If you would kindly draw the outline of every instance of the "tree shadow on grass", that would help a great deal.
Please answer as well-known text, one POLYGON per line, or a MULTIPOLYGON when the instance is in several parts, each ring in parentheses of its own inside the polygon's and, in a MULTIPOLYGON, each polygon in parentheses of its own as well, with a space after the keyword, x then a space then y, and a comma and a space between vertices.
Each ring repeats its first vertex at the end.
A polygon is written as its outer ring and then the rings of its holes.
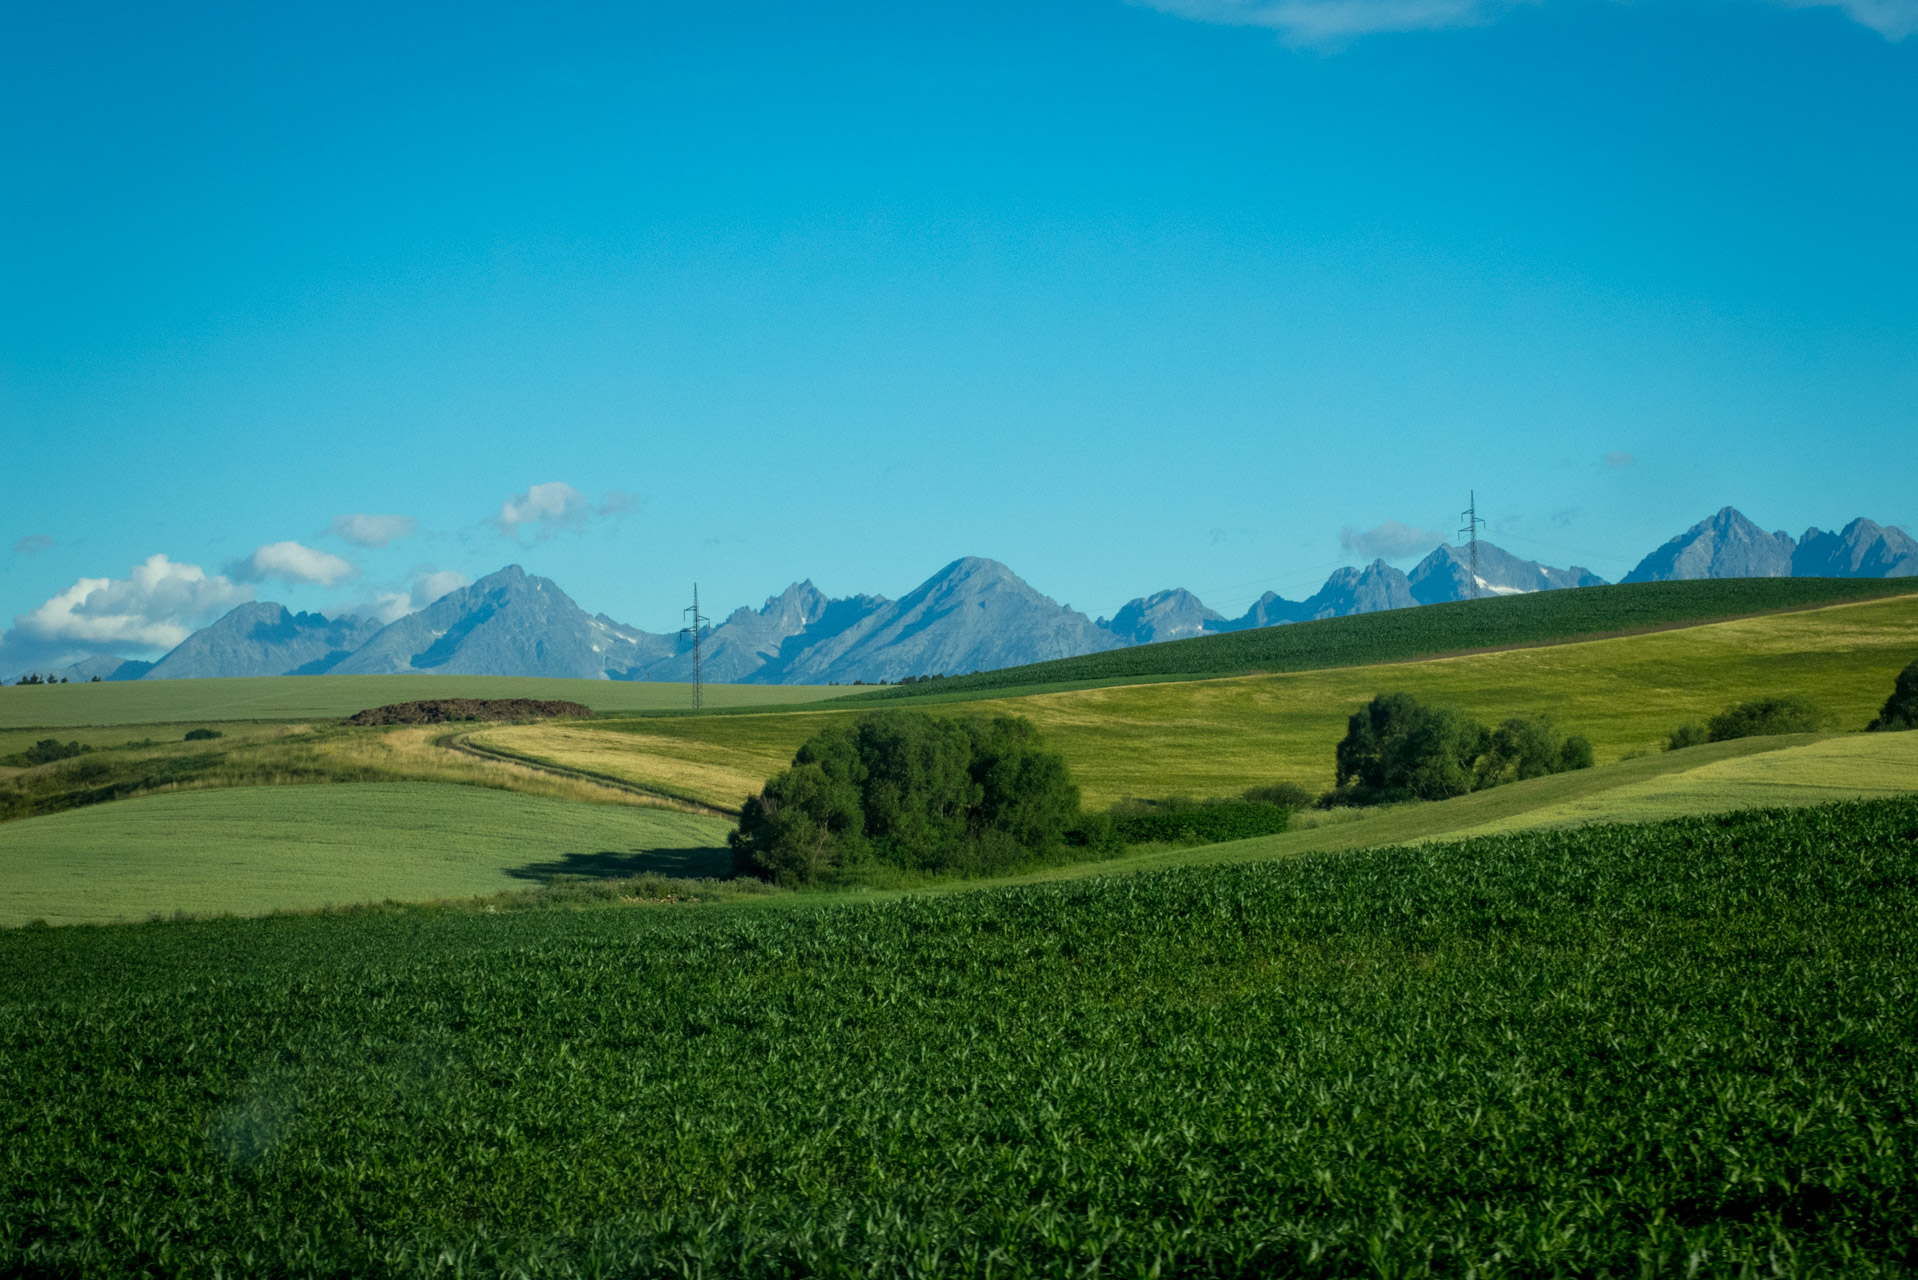
POLYGON ((547 884, 622 879, 648 874, 680 878, 728 878, 732 873, 731 852, 723 847, 703 847, 666 848, 622 853, 610 851, 568 854, 554 861, 539 862, 507 869, 506 874, 513 878, 547 884))

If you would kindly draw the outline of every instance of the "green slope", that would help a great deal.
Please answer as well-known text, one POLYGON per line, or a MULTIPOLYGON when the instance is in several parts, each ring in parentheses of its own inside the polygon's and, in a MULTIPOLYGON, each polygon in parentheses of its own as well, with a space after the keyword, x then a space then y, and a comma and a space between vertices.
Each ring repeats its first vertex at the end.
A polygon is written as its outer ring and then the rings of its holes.
POLYGON ((373 913, 0 934, 0 1274, 42 1276, 511 1277, 1375 1277, 1904 1276, 1918 1249, 1918 801, 1567 831, 808 911, 673 910, 373 913))
MULTIPOLYGON (((1232 795, 1254 784, 1288 780, 1318 793, 1333 783, 1333 753, 1351 713, 1380 691, 1401 690, 1493 723, 1511 715, 1543 713, 1594 741, 1601 762, 1659 747, 1678 724, 1706 718, 1739 701, 1784 693, 1809 698, 1832 716, 1831 729, 1862 729, 1882 705, 1899 670, 1918 656, 1918 594, 1602 640, 1538 646, 1422 661, 1212 679, 1126 683, 1053 693, 1019 690, 958 705, 952 710, 1028 717, 1065 757, 1089 802, 1100 807, 1127 796, 1232 795)), ((864 710, 837 702, 778 714, 698 718, 609 719, 577 726, 529 726, 483 731, 480 736, 503 747, 729 807, 790 761, 794 750, 829 718, 864 710)))
POLYGON ((1918 592, 1911 580, 1801 579, 1730 579, 1604 586, 1433 605, 1173 641, 857 694, 855 702, 901 699, 931 700, 1004 691, 1028 692, 1145 680, 1302 671, 1386 663, 1480 650, 1556 643, 1918 592))
MULTIPOLYGON (((267 720, 276 721, 345 717, 361 709, 399 702, 452 697, 576 700, 600 712, 670 711, 690 708, 690 684, 500 677, 383 675, 377 676, 321 676, 136 681, 56 686, 0 686, 0 729, 189 723, 197 721, 267 720)), ((846 689, 813 686, 706 685, 704 702, 715 708, 787 706, 840 696, 846 689)))
POLYGON ((646 872, 704 876, 729 874, 723 821, 656 809, 582 804, 468 786, 396 783, 260 787, 161 794, 0 825, 0 923, 103 921, 177 912, 250 914, 330 905, 492 894, 570 878, 646 872))
POLYGON ((1210 846, 1153 849, 1106 862, 1053 868, 1013 879, 1032 882, 1200 865, 1254 861, 1590 823, 1640 823, 1758 808, 1798 808, 1844 800, 1892 798, 1918 793, 1918 733, 1793 735, 1744 739, 1646 756, 1581 771, 1520 782, 1444 801, 1362 809, 1304 812, 1285 834, 1210 846))

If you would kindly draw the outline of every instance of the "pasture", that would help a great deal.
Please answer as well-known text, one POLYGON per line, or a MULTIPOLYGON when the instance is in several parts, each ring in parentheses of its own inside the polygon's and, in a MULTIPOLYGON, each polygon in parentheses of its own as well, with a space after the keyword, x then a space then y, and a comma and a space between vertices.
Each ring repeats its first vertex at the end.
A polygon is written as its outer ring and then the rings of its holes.
MULTIPOLYGON (((686 684, 504 677, 426 675, 318 676, 129 681, 45 686, 0 686, 0 730, 48 727, 197 724, 227 721, 292 721, 341 719, 365 708, 408 701, 455 697, 572 700, 603 714, 691 709, 691 686, 686 684)), ((705 705, 716 709, 797 705, 832 698, 854 691, 843 687, 803 686, 705 685, 705 705)))
POLYGON ((837 907, 775 911, 671 907, 497 914, 427 909, 0 933, 0 1270, 10 1274, 466 1277, 655 1275, 1903 1275, 1918 1257, 1918 802, 1903 800, 1548 832, 837 907))
MULTIPOLYGON (((1918 653, 1918 596, 1909 596, 1610 639, 1410 662, 1220 679, 1120 685, 965 702, 954 713, 1026 715, 1066 758, 1089 803, 1100 806, 1128 797, 1228 795, 1263 782, 1290 781, 1318 792, 1332 785, 1333 749, 1351 712, 1379 691, 1401 690, 1493 723, 1514 714, 1545 714, 1592 739, 1601 762, 1657 749, 1680 722, 1701 721, 1737 701, 1783 693, 1809 697, 1832 715, 1831 729, 1858 730, 1878 711, 1898 671, 1918 653)), ((585 724, 508 726, 480 730, 471 737, 498 750, 575 767, 716 806, 735 808, 830 715, 855 715, 851 707, 700 718, 611 719, 585 724)))
POLYGON ((252 787, 165 793, 0 824, 0 924, 101 922, 183 912, 250 914, 351 904, 489 895, 559 882, 652 874, 719 878, 730 874, 725 821, 657 808, 588 804, 477 787, 409 783, 252 787))

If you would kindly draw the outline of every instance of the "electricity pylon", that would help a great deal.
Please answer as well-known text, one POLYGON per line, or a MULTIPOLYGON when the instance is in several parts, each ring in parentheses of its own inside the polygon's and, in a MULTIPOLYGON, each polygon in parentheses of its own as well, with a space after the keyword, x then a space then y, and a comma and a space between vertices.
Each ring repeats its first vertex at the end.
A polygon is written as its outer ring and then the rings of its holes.
POLYGON ((682 636, 690 633, 693 643, 694 670, 693 675, 693 708, 698 711, 702 706, 702 628, 709 620, 699 613, 698 587, 695 582, 693 605, 682 612, 691 615, 691 624, 681 631, 682 636))
POLYGON ((1468 491, 1470 495, 1470 504, 1467 510, 1461 513, 1461 519, 1467 522, 1457 531, 1461 535, 1467 536, 1469 540, 1469 552, 1471 579, 1471 593, 1473 600, 1481 597, 1480 579, 1478 567, 1478 530, 1484 521, 1476 515, 1475 491, 1468 491))

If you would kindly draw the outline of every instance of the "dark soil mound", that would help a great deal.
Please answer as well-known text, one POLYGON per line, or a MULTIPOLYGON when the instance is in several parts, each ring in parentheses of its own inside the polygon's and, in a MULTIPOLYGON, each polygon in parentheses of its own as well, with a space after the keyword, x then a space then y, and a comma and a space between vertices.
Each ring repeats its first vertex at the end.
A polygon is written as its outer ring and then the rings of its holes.
POLYGON ((420 701, 383 706, 359 712, 344 722, 350 725, 433 724, 457 721, 500 721, 551 718, 592 718, 595 714, 591 708, 575 702, 555 700, 453 698, 420 701))

